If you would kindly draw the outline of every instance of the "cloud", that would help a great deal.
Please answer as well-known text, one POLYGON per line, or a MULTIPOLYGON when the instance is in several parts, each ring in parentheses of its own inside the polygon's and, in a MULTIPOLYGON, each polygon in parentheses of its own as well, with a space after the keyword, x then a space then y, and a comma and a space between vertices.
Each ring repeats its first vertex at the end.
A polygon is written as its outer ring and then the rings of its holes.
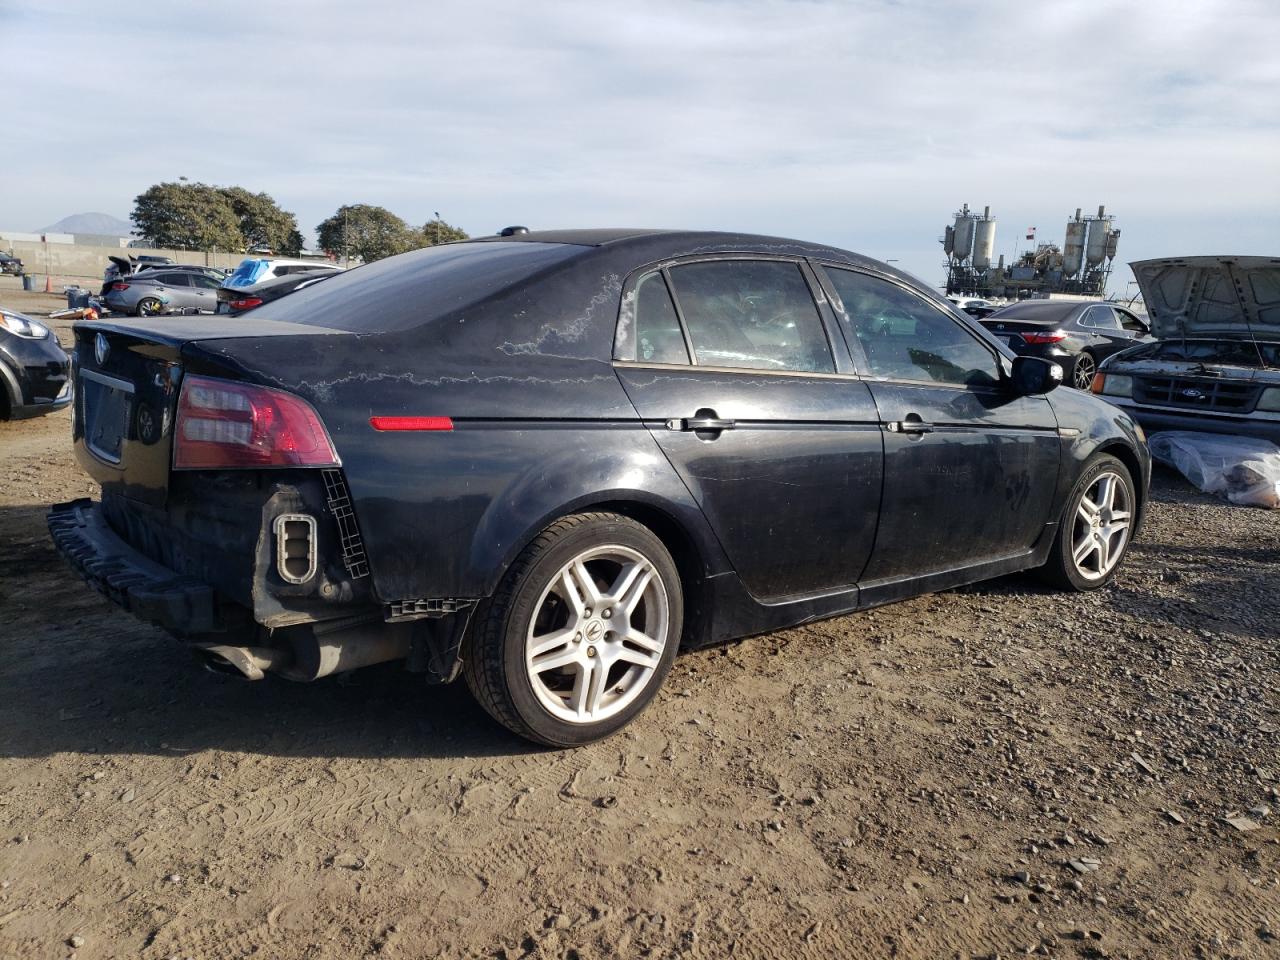
POLYGON ((1121 258, 1206 251, 1207 243, 1271 252, 1280 194, 1273 168, 1280 151, 1280 71, 1273 50, 1280 14, 1265 3, 1057 3, 829 2, 743 0, 736 2, 487 4, 392 2, 171 5, 164 16, 106 17, 98 4, 11 3, 0 10, 0 82, 21 94, 5 118, 8 143, 0 227, 29 227, 83 208, 127 212, 135 195, 157 180, 184 176, 269 191, 309 229, 344 202, 378 202, 416 223, 438 211, 475 234, 517 221, 535 226, 625 224, 732 228, 801 236, 892 258, 934 282, 941 276, 936 236, 959 204, 990 205, 1001 222, 996 248, 1009 253, 1027 223, 1054 239, 1074 207, 1106 203, 1122 226, 1121 258))

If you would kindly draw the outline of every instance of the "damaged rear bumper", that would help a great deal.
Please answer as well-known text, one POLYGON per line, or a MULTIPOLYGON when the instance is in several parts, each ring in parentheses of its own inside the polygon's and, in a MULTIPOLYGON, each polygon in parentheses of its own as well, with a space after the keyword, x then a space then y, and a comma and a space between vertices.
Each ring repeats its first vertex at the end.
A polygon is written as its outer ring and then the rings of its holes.
POLYGON ((212 588, 192 577, 181 575, 149 559, 123 540, 107 525, 98 503, 86 498, 52 506, 48 515, 49 531, 57 549, 93 588, 140 619, 177 631, 196 633, 218 632, 227 626, 212 588))
MULTIPOLYGON (((266 671, 302 682, 390 660, 407 660, 407 668, 441 684, 455 679, 460 671, 462 641, 477 601, 449 599, 399 601, 383 605, 367 602, 334 604, 328 617, 288 615, 289 622, 273 625, 257 620, 249 609, 198 577, 179 573, 143 554, 113 530, 100 503, 86 498, 52 506, 47 523, 56 548, 97 591, 140 619, 162 627, 189 642, 209 666, 259 680, 266 671), (248 646, 235 638, 237 633, 252 638, 248 646), (226 633, 227 641, 210 636, 226 633)), ((273 553, 268 540, 258 545, 265 566, 273 553)), ((266 529, 274 531, 279 553, 279 523, 266 523, 266 529)))

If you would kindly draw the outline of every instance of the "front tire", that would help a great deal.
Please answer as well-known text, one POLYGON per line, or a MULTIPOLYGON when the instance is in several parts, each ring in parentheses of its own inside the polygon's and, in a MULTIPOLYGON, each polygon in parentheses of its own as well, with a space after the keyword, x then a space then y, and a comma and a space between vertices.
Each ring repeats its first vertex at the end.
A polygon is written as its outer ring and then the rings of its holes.
POLYGON ((553 747, 577 746, 607 737, 629 723, 655 696, 676 657, 683 625, 683 599, 678 571, 667 549, 652 531, 631 519, 612 513, 583 513, 561 519, 542 532, 517 559, 475 624, 464 658, 464 675, 475 698, 493 718, 522 737, 553 747))
POLYGON ((1131 535, 1137 516, 1137 499, 1133 479, 1127 467, 1113 455, 1099 454, 1090 460, 1068 498, 1048 560, 1037 572, 1049 583, 1067 590, 1090 591, 1104 587, 1113 581, 1131 542, 1131 535))

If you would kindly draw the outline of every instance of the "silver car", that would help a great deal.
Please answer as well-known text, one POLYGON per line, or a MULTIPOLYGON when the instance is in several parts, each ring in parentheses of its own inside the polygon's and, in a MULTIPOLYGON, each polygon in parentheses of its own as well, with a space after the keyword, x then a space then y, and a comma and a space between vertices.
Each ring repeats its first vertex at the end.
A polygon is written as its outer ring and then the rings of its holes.
POLYGON ((155 269, 123 277, 111 282, 105 296, 105 303, 111 310, 145 317, 194 309, 200 312, 215 313, 217 306, 217 291, 221 283, 216 277, 194 270, 171 270, 155 269))

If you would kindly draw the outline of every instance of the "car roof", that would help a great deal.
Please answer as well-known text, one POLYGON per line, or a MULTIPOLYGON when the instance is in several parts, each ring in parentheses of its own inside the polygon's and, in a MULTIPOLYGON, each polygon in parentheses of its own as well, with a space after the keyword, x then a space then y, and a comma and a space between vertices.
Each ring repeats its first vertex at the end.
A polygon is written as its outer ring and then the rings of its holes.
POLYGON ((868 269, 900 279, 940 303, 946 302, 940 295, 917 278, 884 263, 849 251, 824 244, 766 235, 732 232, 637 228, 596 228, 535 231, 509 236, 484 237, 464 242, 549 243, 580 246, 618 255, 619 261, 630 260, 635 266, 671 258, 704 254, 731 253, 809 257, 868 269))

